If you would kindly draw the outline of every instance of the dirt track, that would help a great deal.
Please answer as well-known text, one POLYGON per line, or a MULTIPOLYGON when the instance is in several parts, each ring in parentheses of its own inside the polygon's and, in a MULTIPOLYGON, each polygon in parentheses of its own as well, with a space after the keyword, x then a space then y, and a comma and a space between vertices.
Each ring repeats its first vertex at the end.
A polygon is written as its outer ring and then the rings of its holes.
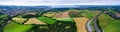
POLYGON ((87 32, 86 28, 86 24, 89 19, 85 17, 80 17, 76 18, 73 18, 76 24, 77 28, 77 32, 87 32))

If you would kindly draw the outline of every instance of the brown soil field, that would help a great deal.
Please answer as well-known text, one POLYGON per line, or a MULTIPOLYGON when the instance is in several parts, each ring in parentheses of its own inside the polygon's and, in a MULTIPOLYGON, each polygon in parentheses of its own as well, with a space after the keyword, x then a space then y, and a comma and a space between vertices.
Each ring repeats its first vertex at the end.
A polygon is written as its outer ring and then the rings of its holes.
POLYGON ((61 17, 64 18, 69 18, 70 16, 69 17, 69 12, 67 11, 68 12, 64 12, 61 17))
POLYGON ((41 21, 36 18, 31 18, 24 24, 47 24, 41 21))
POLYGON ((57 14, 53 17, 58 18, 69 18, 70 16, 69 17, 69 12, 67 11, 63 13, 55 13, 57 14))
POLYGON ((116 13, 116 16, 120 18, 120 13, 116 13))
POLYGON ((61 18, 61 13, 57 13, 53 16, 56 18, 61 18))
POLYGON ((76 24, 77 30, 77 32, 87 32, 86 28, 86 24, 89 19, 85 17, 76 17, 78 18, 73 18, 76 24))

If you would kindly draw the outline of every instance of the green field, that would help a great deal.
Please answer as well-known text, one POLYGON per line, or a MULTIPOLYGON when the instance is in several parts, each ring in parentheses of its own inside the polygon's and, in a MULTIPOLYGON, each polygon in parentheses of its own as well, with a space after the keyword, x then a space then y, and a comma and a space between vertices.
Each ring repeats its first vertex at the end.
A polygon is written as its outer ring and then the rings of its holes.
MULTIPOLYGON (((84 9, 86 10, 82 10, 68 9, 70 10, 63 11, 55 11, 57 12, 52 11, 41 13, 40 15, 36 15, 32 16, 33 15, 26 15, 28 14, 24 15, 18 15, 14 17, 9 17, 8 19, 8 15, 0 15, 0 20, 1 22, 0 23, 3 23, 7 18, 7 20, 11 20, 11 23, 7 24, 3 29, 3 32, 77 32, 77 28, 75 24, 76 24, 73 19, 74 18, 82 17, 86 17, 90 19, 88 20, 90 20, 96 16, 102 11, 100 10, 90 10, 84 9), (44 22, 45 23, 49 25, 32 24, 25 24, 22 22, 26 22, 28 20, 29 22, 29 18, 36 18, 40 21, 44 22), (66 16, 66 15, 70 17, 64 17, 63 15, 65 15, 66 16), (54 17, 57 15, 58 12, 58 17, 54 17), (69 11, 69 13, 64 13, 67 12, 68 12, 69 11), (60 16, 59 14, 60 12, 60 16), (11 18, 13 19, 10 19, 11 18)), ((98 24, 103 31, 106 32, 119 32, 120 28, 120 19, 115 19, 113 18, 107 14, 104 14, 104 13, 98 17, 98 24)), ((95 32, 95 29, 93 25, 94 25, 94 21, 93 21, 89 23, 91 24, 89 25, 91 25, 93 29, 92 28, 93 32, 95 32)), ((35 20, 31 20, 31 23, 33 23, 34 21, 35 20)), ((117 12, 111 11, 109 12, 113 12, 115 13, 117 12)), ((38 22, 34 22, 36 23, 38 23, 38 22)))
POLYGON ((74 22, 72 18, 55 18, 56 20, 68 22, 74 22))
POLYGON ((91 19, 95 16, 101 12, 99 11, 90 11, 84 10, 86 11, 80 11, 82 12, 81 15, 81 16, 86 17, 90 19, 91 19))
POLYGON ((8 15, 0 15, 0 18, 6 19, 8 15))
POLYGON ((4 27, 4 32, 25 32, 31 29, 34 25, 23 25, 12 22, 12 23, 9 24, 4 27))
POLYGON ((119 32, 120 28, 120 24, 119 26, 120 22, 120 20, 113 19, 113 18, 106 14, 102 14, 99 18, 98 21, 99 19, 99 23, 100 27, 105 31, 103 32, 119 32))
POLYGON ((38 17, 38 20, 42 21, 48 24, 53 24, 57 22, 56 20, 46 17, 38 17))
POLYGON ((16 22, 21 24, 28 19, 22 18, 15 17, 11 19, 16 22))
POLYGON ((117 20, 113 21, 107 25, 106 26, 104 29, 105 32, 120 32, 119 29, 120 31, 120 20, 117 20))
POLYGON ((98 19, 99 21, 99 25, 104 28, 104 26, 105 26, 109 23, 110 23, 115 20, 116 19, 114 19, 108 15, 107 14, 103 14, 101 15, 100 15, 98 19))

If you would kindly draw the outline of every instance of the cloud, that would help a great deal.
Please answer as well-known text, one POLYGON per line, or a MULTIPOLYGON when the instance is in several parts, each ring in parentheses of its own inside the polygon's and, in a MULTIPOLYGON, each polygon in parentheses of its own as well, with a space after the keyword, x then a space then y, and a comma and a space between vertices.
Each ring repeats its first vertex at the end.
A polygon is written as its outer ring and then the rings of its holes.
POLYGON ((119 3, 120 0, 0 0, 0 5, 13 5, 26 6, 30 6, 43 5, 120 5, 120 1, 119 3))

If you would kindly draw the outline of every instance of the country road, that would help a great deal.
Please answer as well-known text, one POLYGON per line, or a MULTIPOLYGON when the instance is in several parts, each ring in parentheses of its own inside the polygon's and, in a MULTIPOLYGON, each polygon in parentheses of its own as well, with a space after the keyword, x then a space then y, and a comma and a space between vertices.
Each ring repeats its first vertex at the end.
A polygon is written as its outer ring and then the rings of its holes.
POLYGON ((94 18, 90 19, 86 24, 86 27, 88 32, 92 32, 92 28, 93 29, 91 25, 89 24, 92 22, 94 18))
POLYGON ((105 12, 103 11, 101 12, 96 16, 95 16, 93 21, 94 23, 94 28, 96 32, 103 32, 99 26, 98 21, 98 17, 103 13, 105 12))
POLYGON ((88 31, 88 32, 92 32, 92 29, 94 28, 96 32, 103 32, 100 28, 98 22, 98 17, 103 13, 105 12, 103 11, 101 12, 90 20, 86 23, 86 27, 88 31), (94 22, 93 28, 92 27, 90 24, 90 22, 94 21, 92 22, 94 22))

